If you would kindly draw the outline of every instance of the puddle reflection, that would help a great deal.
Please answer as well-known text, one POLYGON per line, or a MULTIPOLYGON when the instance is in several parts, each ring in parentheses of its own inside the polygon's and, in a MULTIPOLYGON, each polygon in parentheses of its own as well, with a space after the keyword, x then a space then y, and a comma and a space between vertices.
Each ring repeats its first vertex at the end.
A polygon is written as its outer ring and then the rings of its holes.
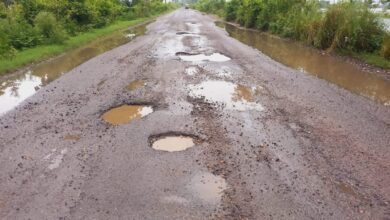
POLYGON ((357 67, 352 64, 345 62, 330 55, 318 53, 318 50, 305 46, 300 43, 279 38, 266 33, 253 30, 241 29, 229 24, 217 21, 216 25, 223 28, 228 32, 230 36, 246 44, 258 49, 275 60, 286 65, 313 75, 342 87, 352 92, 369 98, 385 105, 390 105, 390 82, 378 76, 362 71, 357 67))
POLYGON ((146 32, 146 24, 122 32, 118 32, 92 42, 83 47, 71 51, 63 55, 42 63, 34 67, 25 73, 19 74, 12 77, 8 77, 0 78, 0 115, 12 109, 29 97, 36 93, 38 89, 48 84, 70 70, 92 58, 107 51, 131 41, 135 36, 142 35, 146 32))
POLYGON ((206 81, 196 85, 190 85, 189 88, 190 89, 189 94, 191 97, 198 98, 204 98, 206 102, 220 104, 224 105, 227 109, 238 110, 238 111, 253 110, 261 111, 265 109, 260 104, 253 102, 254 89, 239 85, 229 82, 223 81, 212 80, 206 81))

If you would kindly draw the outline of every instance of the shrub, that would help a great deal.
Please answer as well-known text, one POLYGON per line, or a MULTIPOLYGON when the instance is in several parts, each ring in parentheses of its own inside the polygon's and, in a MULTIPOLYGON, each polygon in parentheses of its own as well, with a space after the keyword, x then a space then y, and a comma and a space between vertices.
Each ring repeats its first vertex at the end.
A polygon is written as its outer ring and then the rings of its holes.
POLYGON ((381 50, 381 55, 385 58, 389 60, 390 60, 390 36, 388 35, 386 35, 386 37, 384 39, 381 50))
POLYGON ((379 49, 383 40, 384 32, 384 28, 377 16, 371 12, 369 10, 365 5, 354 3, 340 3, 330 7, 326 14, 320 33, 318 44, 320 48, 332 50, 337 49, 343 49, 358 52, 371 52, 379 49))
POLYGON ((35 17, 34 21, 35 27, 38 33, 41 34, 46 43, 59 43, 63 42, 66 38, 66 33, 55 17, 51 12, 41 12, 35 17))
MULTIPOLYGON (((3 34, 1 35, 0 36, 0 58, 11 58, 15 55, 16 51, 15 48, 14 48, 11 46, 7 35, 3 34)), ((1 26, 1 22, 0 24, 1 26)))
POLYGON ((239 7, 241 7, 241 1, 239 0, 232 0, 228 2, 227 1, 226 8, 226 12, 225 19, 228 21, 236 21, 237 15, 236 17, 236 13, 239 7))
POLYGON ((30 24, 23 22, 17 23, 13 22, 11 23, 4 23, 2 29, 3 29, 3 33, 8 36, 10 46, 11 46, 16 49, 20 50, 26 48, 32 47, 38 45, 42 40, 41 36, 40 35, 30 24))

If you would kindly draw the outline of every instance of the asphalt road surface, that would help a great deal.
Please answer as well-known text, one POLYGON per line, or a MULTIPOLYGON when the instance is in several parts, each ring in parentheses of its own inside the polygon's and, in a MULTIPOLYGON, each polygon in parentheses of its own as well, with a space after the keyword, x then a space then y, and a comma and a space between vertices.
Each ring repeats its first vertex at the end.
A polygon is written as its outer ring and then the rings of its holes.
POLYGON ((43 88, 16 108, 0 117, 0 219, 252 219, 390 219, 390 106, 384 106, 349 92, 325 81, 279 64, 261 53, 229 37, 223 29, 215 26, 213 18, 192 10, 180 9, 159 18, 148 26, 147 34, 84 63, 43 88), (126 104, 134 114, 126 116, 125 108, 106 114, 109 110, 126 104))

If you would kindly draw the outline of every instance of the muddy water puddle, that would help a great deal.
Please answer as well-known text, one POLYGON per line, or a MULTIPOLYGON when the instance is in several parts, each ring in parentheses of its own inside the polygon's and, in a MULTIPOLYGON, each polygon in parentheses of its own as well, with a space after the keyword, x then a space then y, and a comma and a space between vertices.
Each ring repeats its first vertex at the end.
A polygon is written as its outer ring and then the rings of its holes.
POLYGON ((194 54, 182 52, 179 52, 175 54, 182 60, 188 62, 198 63, 207 62, 225 62, 231 60, 230 58, 222 54, 218 53, 213 53, 209 55, 205 54, 194 54))
POLYGON ((153 141, 152 146, 152 148, 156 150, 172 152, 183 151, 194 146, 195 144, 194 140, 192 137, 181 135, 177 136, 165 136, 157 139, 153 141))
POLYGON ((152 113, 154 109, 150 106, 138 105, 122 105, 122 106, 114 108, 110 110, 103 114, 102 119, 108 123, 112 124, 113 125, 120 125, 127 124, 136 119, 139 119, 148 115, 152 113))
POLYGON ((255 110, 260 111, 264 110, 263 106, 259 103, 253 102, 253 97, 256 92, 254 88, 251 88, 225 81, 209 80, 211 81, 205 81, 199 84, 189 86, 189 95, 194 98, 204 98, 206 102, 220 104, 229 109, 242 111, 249 110, 255 110))
POLYGON ((220 202, 221 199, 223 194, 223 191, 227 189, 228 187, 227 183, 226 182, 222 177, 214 175, 210 173, 206 172, 202 172, 197 174, 192 178, 190 183, 188 187, 192 193, 193 194, 198 198, 207 203, 211 203, 214 204, 220 202))
POLYGON ((128 30, 119 32, 113 34, 94 41, 80 48, 71 51, 60 56, 39 64, 35 66, 23 73, 12 75, 14 76, 0 78, 0 115, 14 108, 15 107, 27 98, 34 94, 41 88, 77 66, 98 55, 131 41, 135 36, 142 35, 146 32, 147 23, 128 30))
POLYGON ((127 90, 132 91, 136 90, 145 86, 146 84, 147 83, 143 80, 135 80, 131 82, 126 88, 127 90))
POLYGON ((343 61, 337 58, 327 54, 321 54, 318 50, 305 46, 300 43, 279 38, 266 33, 262 33, 254 30, 241 29, 227 23, 217 22, 217 26, 224 28, 228 32, 230 36, 246 44, 258 49, 275 60, 286 65, 325 80, 335 84, 352 92, 366 97, 385 105, 390 105, 390 81, 386 80, 379 76, 363 71, 354 65, 343 61))

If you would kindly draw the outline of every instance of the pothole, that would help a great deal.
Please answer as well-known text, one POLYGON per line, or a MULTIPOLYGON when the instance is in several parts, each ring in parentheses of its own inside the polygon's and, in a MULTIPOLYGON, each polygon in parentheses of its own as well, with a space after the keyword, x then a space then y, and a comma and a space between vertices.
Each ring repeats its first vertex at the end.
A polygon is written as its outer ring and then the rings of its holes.
POLYGON ((190 34, 192 33, 184 31, 180 31, 175 34, 179 35, 183 35, 190 34))
POLYGON ((107 122, 113 125, 120 125, 129 123, 135 119, 138 119, 146 116, 153 112, 153 107, 151 106, 139 105, 122 105, 122 106, 114 108, 110 110, 103 114, 102 119, 107 122))
POLYGON ((208 62, 206 61, 213 62, 225 62, 231 60, 230 58, 220 53, 213 53, 209 55, 203 54, 195 54, 184 52, 177 52, 176 54, 181 60, 189 62, 208 62))
POLYGON ((188 135, 182 134, 164 134, 166 135, 161 135, 153 137, 150 138, 151 146, 153 149, 163 151, 172 152, 183 151, 194 146, 195 145, 197 140, 196 137, 188 135))
POLYGON ((185 69, 185 73, 190 76, 192 76, 198 73, 199 70, 198 69, 196 66, 191 66, 185 69))
POLYGON ((126 88, 127 90, 132 91, 140 88, 146 85, 146 82, 143 80, 135 80, 131 82, 126 88))
POLYGON ((190 183, 188 187, 189 187, 190 191, 197 197, 205 202, 214 204, 220 202, 224 189, 225 191, 228 187, 228 186, 226 182, 222 177, 214 175, 208 172, 202 172, 197 174, 192 178, 190 183))
POLYGON ((237 110, 241 111, 248 110, 255 110, 260 111, 264 110, 263 106, 259 103, 253 102, 253 94, 255 93, 255 89, 236 84, 230 82, 222 81, 211 80, 209 81, 205 81, 199 84, 189 86, 189 95, 194 98, 204 98, 206 102, 220 104, 229 109, 237 110))

